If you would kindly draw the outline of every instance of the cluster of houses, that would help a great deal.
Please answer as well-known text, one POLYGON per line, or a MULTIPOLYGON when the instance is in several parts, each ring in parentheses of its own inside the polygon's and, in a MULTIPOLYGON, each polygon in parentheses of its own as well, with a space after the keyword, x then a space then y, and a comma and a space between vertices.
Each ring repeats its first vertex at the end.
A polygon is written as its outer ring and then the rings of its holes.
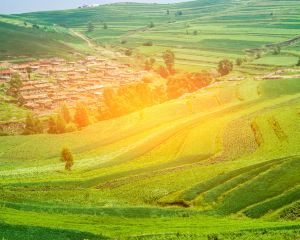
POLYGON ((19 100, 22 105, 37 112, 47 111, 55 109, 64 102, 70 106, 74 106, 79 101, 89 105, 99 105, 103 100, 103 91, 105 87, 117 88, 117 87, 139 81, 148 72, 144 71, 133 71, 128 66, 90 56, 85 59, 74 62, 69 62, 63 59, 56 58, 37 61, 24 64, 9 64, 0 66, 0 84, 9 81, 14 72, 18 73, 21 77, 22 82, 22 86, 19 90, 19 100))

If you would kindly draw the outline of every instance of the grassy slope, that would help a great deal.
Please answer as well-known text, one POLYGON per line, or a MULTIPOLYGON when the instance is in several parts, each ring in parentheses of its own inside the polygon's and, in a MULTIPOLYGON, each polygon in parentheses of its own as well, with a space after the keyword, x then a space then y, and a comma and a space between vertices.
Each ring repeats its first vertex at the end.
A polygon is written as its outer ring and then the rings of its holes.
POLYGON ((266 228, 291 224, 241 220, 237 221, 223 218, 209 220, 206 214, 226 215, 236 213, 253 217, 277 218, 281 213, 299 200, 299 148, 300 134, 298 129, 300 100, 298 78, 288 80, 264 81, 225 82, 180 99, 146 109, 141 113, 136 113, 117 119, 106 121, 89 127, 80 132, 55 136, 45 135, 9 137, 1 137, 0 152, 2 185, 1 204, 3 214, 0 219, 7 223, 67 229, 73 230, 80 220, 79 230, 84 232, 99 233, 112 237, 123 237, 144 234, 162 234, 178 232, 188 233, 192 223, 195 227, 194 234, 200 234, 205 239, 205 234, 251 229, 266 228), (59 161, 59 153, 62 146, 69 146, 75 154, 76 161, 72 173, 65 173, 59 161), (161 205, 181 205, 182 200, 193 207, 191 210, 160 208, 161 205), (203 220, 212 222, 211 228, 205 229, 201 224, 203 220), (256 122, 255 135, 251 127, 252 123, 256 122), (143 224, 138 226, 137 221, 142 217, 143 224), (112 226, 119 226, 118 231, 112 231, 112 226), (258 147, 259 137, 263 139, 262 144, 258 147), (158 228, 166 220, 170 223, 158 228), (92 222, 97 223, 94 229, 92 222), (226 223, 226 229, 222 227, 226 223))
MULTIPOLYGON (((215 67, 217 61, 225 57, 234 60, 238 57, 246 57, 245 49, 260 48, 271 43, 278 43, 290 39, 299 34, 298 16, 299 8, 297 1, 273 1, 269 0, 259 1, 253 0, 249 1, 231 0, 226 2, 219 0, 211 1, 200 0, 191 2, 164 5, 154 4, 117 4, 107 5, 96 8, 51 12, 25 14, 18 17, 50 25, 55 23, 75 29, 104 44, 120 44, 121 40, 127 40, 123 47, 134 48, 144 54, 155 57, 161 62, 161 52, 170 48, 176 51, 178 67, 192 70, 215 67), (95 25, 95 30, 91 33, 86 33, 88 21, 95 25), (153 41, 154 47, 145 47, 141 45, 148 41, 153 41), (148 28, 151 21, 155 24, 155 28, 148 28), (183 15, 175 16, 176 11, 182 11, 183 15), (103 28, 103 22, 108 23, 108 29, 103 28), (171 11, 169 16, 167 10, 171 11), (194 35, 195 30, 198 34, 194 35)), ((275 56, 270 54, 250 64, 246 64, 237 70, 247 73, 259 72, 268 70, 268 66, 293 66, 297 60, 294 55, 298 55, 297 50, 297 44, 283 49, 282 54, 275 56)))
POLYGON ((28 22, 26 28, 22 21, 12 17, 6 16, 0 16, 0 39, 1 43, 0 48, 0 60, 15 60, 19 61, 28 59, 43 58, 58 56, 67 58, 74 57, 72 54, 89 50, 84 41, 75 36, 71 35, 68 31, 61 28, 49 27, 40 26, 40 29, 34 29, 30 23, 28 22))

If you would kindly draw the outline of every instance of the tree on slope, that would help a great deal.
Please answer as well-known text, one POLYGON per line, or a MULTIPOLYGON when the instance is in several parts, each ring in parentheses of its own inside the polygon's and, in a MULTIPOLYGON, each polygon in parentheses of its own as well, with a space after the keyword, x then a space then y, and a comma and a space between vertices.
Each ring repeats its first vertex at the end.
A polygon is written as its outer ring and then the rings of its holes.
POLYGON ((233 69, 233 64, 230 60, 226 59, 222 60, 221 60, 218 65, 218 71, 221 76, 224 76, 229 74, 233 69))
POLYGON ((94 27, 93 23, 89 22, 88 25, 87 33, 88 32, 93 32, 95 27, 94 27))
POLYGON ((61 158, 60 160, 65 163, 65 170, 71 171, 71 169, 74 163, 74 160, 73 155, 69 149, 65 147, 65 148, 62 149, 61 154, 61 158))

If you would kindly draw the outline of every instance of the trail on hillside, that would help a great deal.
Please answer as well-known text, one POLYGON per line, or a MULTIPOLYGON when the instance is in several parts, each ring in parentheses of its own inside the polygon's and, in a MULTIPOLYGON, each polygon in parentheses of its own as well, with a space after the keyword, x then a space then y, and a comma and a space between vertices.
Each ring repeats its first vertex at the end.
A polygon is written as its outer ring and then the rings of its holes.
POLYGON ((87 37, 80 33, 75 31, 72 29, 69 30, 75 35, 80 38, 87 43, 89 47, 93 47, 94 45, 91 41, 91 40, 87 38, 87 37))

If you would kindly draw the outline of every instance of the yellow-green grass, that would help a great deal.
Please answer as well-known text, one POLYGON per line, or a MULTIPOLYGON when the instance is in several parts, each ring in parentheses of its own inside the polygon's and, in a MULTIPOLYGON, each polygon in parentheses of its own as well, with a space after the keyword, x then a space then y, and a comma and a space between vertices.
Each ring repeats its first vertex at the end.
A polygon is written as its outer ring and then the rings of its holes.
POLYGON ((223 215, 236 214, 251 217, 279 218, 281 211, 299 200, 298 190, 299 182, 299 112, 300 106, 299 79, 284 79, 282 80, 251 80, 236 82, 220 82, 192 94, 122 117, 97 123, 78 132, 59 135, 41 135, 0 137, 0 144, 1 212, 1 219, 4 223, 70 230, 121 238, 144 234, 196 234, 198 238, 215 233, 223 234, 233 231, 289 225, 294 231, 298 224, 265 222, 242 219, 238 220, 211 217, 207 215, 223 215), (60 151, 66 145, 74 153, 75 163, 71 172, 66 172, 59 159, 60 151), (215 222, 209 229, 205 229, 203 222, 215 222), (236 225, 236 229, 229 227, 224 228, 224 224, 232 226, 236 225), (161 227, 156 226, 169 222, 161 227), (188 205, 190 209, 182 209, 188 205), (259 131, 259 135, 253 131, 259 131))

